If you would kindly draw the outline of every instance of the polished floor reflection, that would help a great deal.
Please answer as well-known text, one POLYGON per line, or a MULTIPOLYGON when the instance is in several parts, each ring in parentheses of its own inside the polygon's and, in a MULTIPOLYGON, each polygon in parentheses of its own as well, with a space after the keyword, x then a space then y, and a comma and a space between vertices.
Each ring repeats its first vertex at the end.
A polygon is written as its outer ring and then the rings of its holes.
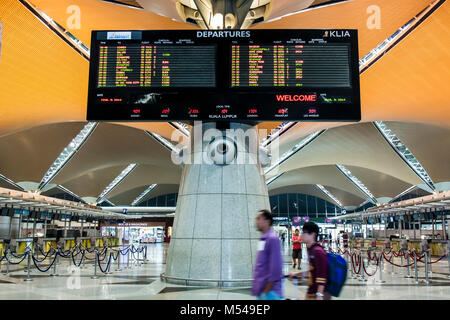
MULTIPOLYGON (((242 300, 255 299, 250 294, 250 287, 236 288, 220 288, 190 287, 179 285, 168 284, 160 280, 160 274, 165 270, 165 260, 168 244, 148 244, 147 264, 138 265, 128 263, 130 268, 126 269, 127 260, 121 260, 121 271, 117 271, 117 262, 111 265, 112 273, 106 275, 97 270, 98 279, 90 279, 94 272, 93 263, 86 264, 84 268, 76 268, 69 264, 70 259, 62 259, 56 270, 59 276, 53 277, 49 276, 52 272, 43 273, 32 267, 31 272, 32 282, 23 281, 27 277, 25 262, 15 267, 11 266, 9 276, 5 275, 6 268, 3 264, 0 279, 0 300, 14 299, 25 300, 37 300, 41 299, 52 300, 79 299, 87 300, 108 299, 134 299, 177 300, 182 299, 203 300, 242 300)), ((419 284, 415 284, 415 278, 406 278, 407 269, 395 267, 393 271, 391 266, 385 263, 382 276, 384 283, 378 283, 378 274, 368 278, 366 282, 355 279, 349 278, 339 299, 353 300, 357 299, 374 300, 401 300, 405 299, 424 300, 450 299, 450 276, 448 262, 444 259, 433 265, 429 285, 424 282, 425 276, 423 267, 419 268, 419 284)), ((305 295, 307 286, 305 280, 301 281, 296 285, 291 280, 285 280, 285 298, 294 300, 303 299, 305 295)), ((285 274, 293 271, 289 247, 286 243, 283 249, 285 274)), ((307 258, 304 251, 301 269, 307 270, 307 258)), ((366 269, 371 274, 374 270, 374 266, 370 266, 366 269)), ((410 273, 414 276, 413 268, 410 273)))

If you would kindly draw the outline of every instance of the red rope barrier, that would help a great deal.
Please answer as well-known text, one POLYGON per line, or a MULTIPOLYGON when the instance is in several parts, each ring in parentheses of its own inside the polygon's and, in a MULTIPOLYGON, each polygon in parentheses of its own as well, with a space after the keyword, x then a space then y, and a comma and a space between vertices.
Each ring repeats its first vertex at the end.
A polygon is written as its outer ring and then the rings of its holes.
MULTIPOLYGON (((435 261, 431 262, 431 261, 427 263, 429 264, 433 264, 438 262, 444 258, 445 257, 447 256, 445 255, 442 256, 435 261)), ((425 254, 419 259, 416 260, 419 261, 425 264, 425 262, 421 260, 425 257, 425 254)))
POLYGON ((364 259, 362 259, 362 263, 364 272, 369 276, 374 276, 376 273, 378 269, 379 263, 379 258, 378 260, 375 256, 375 260, 377 261, 376 266, 376 268, 373 274, 369 274, 366 270, 365 266, 364 265, 364 259))
POLYGON ((352 263, 352 267, 355 274, 359 274, 361 270, 361 264, 356 258, 356 263, 355 261, 356 253, 354 253, 351 255, 352 263), (355 263, 357 265, 359 265, 358 271, 356 271, 355 267, 355 263))
MULTIPOLYGON (((392 262, 388 259, 387 260, 386 256, 384 252, 382 253, 384 258, 384 259, 390 263, 392 265, 399 267, 406 267, 414 265, 414 262, 408 265, 398 265, 392 262)), ((393 260, 393 256, 391 256, 391 260, 393 260)))

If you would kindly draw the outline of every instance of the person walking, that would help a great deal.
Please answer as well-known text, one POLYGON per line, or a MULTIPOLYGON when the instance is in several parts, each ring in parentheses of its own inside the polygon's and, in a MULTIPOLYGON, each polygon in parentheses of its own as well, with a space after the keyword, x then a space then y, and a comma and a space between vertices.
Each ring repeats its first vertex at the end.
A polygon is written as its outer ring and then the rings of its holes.
POLYGON ((301 265, 302 254, 301 245, 301 238, 299 234, 299 229, 296 229, 292 238, 293 249, 292 254, 293 266, 294 270, 296 266, 298 263, 298 269, 300 269, 301 265))
POLYGON ((279 237, 272 227, 273 223, 273 217, 269 210, 260 210, 256 218, 256 228, 262 235, 258 244, 258 251, 253 274, 252 295, 257 297, 260 300, 280 300, 283 298, 282 285, 282 281, 283 277, 282 268, 283 261, 281 251, 281 245, 279 237))
MULTIPOLYGON (((309 267, 308 289, 305 299, 308 300, 331 300, 331 295, 325 291, 328 277, 328 257, 323 247, 316 241, 319 233, 319 226, 313 222, 308 222, 303 225, 302 241, 306 243, 308 251, 309 267)), ((305 272, 300 272, 298 273, 292 273, 288 276, 292 278, 295 276, 304 276, 305 272)))

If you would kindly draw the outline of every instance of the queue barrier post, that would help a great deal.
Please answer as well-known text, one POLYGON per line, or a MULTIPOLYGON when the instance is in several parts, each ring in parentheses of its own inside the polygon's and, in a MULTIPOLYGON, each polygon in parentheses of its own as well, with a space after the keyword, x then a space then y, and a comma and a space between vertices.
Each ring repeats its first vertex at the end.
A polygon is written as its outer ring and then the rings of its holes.
MULTIPOLYGON (((349 255, 348 250, 345 254, 346 259, 348 267, 349 266, 350 266, 349 257, 349 255)), ((350 268, 351 270, 351 274, 350 276, 352 279, 353 275, 353 267, 350 267, 350 268)))
POLYGON ((24 281, 29 282, 34 280, 30 277, 31 260, 31 256, 32 252, 30 248, 28 248, 27 255, 28 255, 27 260, 28 260, 27 265, 27 276, 24 280, 24 281))
POLYGON ((407 254, 407 258, 406 256, 407 262, 407 276, 404 277, 408 278, 412 278, 411 274, 410 261, 410 252, 408 249, 407 254))
POLYGON ((146 264, 148 263, 147 258, 147 246, 144 247, 143 255, 143 259, 144 259, 143 263, 146 264))
POLYGON ((59 253, 57 248, 55 251, 55 255, 56 255, 53 269, 53 273, 49 275, 52 277, 54 277, 58 276, 56 272, 56 268, 58 263, 58 259, 59 259, 58 255, 59 253))
POLYGON ((428 284, 429 284, 429 274, 428 276, 429 269, 428 252, 425 252, 425 283, 428 284))
POLYGON ((117 254, 117 258, 118 264, 117 262, 117 267, 116 271, 122 271, 122 269, 120 269, 120 259, 121 253, 119 248, 117 254))
POLYGON ((415 276, 415 283, 417 284, 419 283, 418 278, 417 260, 417 255, 415 249, 414 251, 414 260, 415 276))
POLYGON ((87 261, 86 256, 87 252, 87 248, 84 248, 83 257, 83 262, 81 266, 81 269, 86 269, 86 265, 85 265, 86 263, 86 259, 87 261))
POLYGON ((94 264, 94 275, 90 277, 92 278, 90 279, 98 279, 97 272, 98 256, 97 246, 96 248, 95 246, 94 253, 95 257, 94 264))
POLYGON ((5 256, 7 261, 6 270, 6 274, 4 275, 9 276, 9 259, 7 258, 8 250, 10 249, 7 249, 5 253, 5 256))
POLYGON ((432 262, 431 255, 431 249, 428 249, 429 259, 428 258, 429 262, 429 268, 430 276, 432 279, 432 267, 431 260, 432 262))
POLYGON ((353 279, 355 278, 354 271, 354 267, 353 256, 351 255, 349 255, 350 259, 351 267, 351 278, 353 279))
POLYGON ((367 280, 365 278, 364 273, 365 275, 364 266, 364 258, 362 252, 360 252, 360 277, 359 281, 363 282, 367 282, 367 280))
POLYGON ((394 251, 392 250, 391 258, 392 264, 391 262, 392 269, 391 274, 394 275, 395 273, 394 265, 395 259, 394 253, 393 253, 394 251))
POLYGON ((129 269, 130 269, 129 263, 130 261, 130 256, 131 246, 128 246, 127 259, 127 264, 126 268, 129 269))
MULTIPOLYGON (((353 275, 354 280, 355 279, 358 279, 359 275, 359 270, 357 274, 356 272, 356 270, 353 275)), ((356 257, 355 255, 355 259, 352 258, 352 262, 354 265, 355 261, 353 260, 357 260, 358 261, 360 260, 356 258, 356 257)), ((354 254, 356 255, 356 253, 354 254)))
POLYGON ((383 265, 383 254, 384 253, 380 252, 379 261, 379 267, 378 265, 379 271, 379 280, 378 278, 377 283, 383 283, 387 282, 382 279, 383 265))
POLYGON ((400 265, 403 266, 404 265, 403 256, 403 252, 404 252, 402 249, 401 254, 401 261, 400 265))
POLYGON ((137 251, 136 266, 140 266, 140 247, 138 247, 136 251, 137 251))
MULTIPOLYGON (((447 250, 447 255, 448 269, 449 273, 448 278, 450 278, 450 250, 448 249, 447 250)), ((450 244, 449 243, 447 244, 448 248, 449 248, 450 248, 450 244)))

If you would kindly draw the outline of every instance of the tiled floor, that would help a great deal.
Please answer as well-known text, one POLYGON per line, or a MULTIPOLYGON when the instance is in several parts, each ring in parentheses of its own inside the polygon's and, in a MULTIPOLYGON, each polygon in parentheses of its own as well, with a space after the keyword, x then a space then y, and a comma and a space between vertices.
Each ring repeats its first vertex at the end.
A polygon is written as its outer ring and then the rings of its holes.
MULTIPOLYGON (((45 299, 55 300, 74 299, 132 299, 177 300, 182 299, 203 300, 242 300, 255 299, 250 294, 250 288, 218 288, 190 287, 179 285, 168 284, 160 280, 160 275, 165 269, 166 244, 149 244, 148 249, 148 263, 136 266, 116 272, 117 262, 111 266, 113 273, 105 275, 97 270, 98 279, 90 279, 94 272, 94 268, 92 264, 86 266, 82 269, 70 267, 68 259, 61 259, 61 264, 57 266, 57 277, 50 277, 51 272, 43 273, 33 268, 31 274, 33 281, 29 282, 24 281, 27 275, 24 271, 25 262, 13 269, 8 276, 4 276, 5 266, 2 266, 2 272, 0 276, 0 300, 16 299, 23 300, 28 299, 32 300, 45 299)), ((406 269, 396 267, 393 275, 391 266, 385 263, 382 276, 385 283, 377 283, 378 274, 368 278, 367 283, 349 277, 339 299, 354 300, 376 300, 409 299, 425 300, 430 299, 450 300, 450 281, 448 265, 445 259, 433 265, 433 272, 428 285, 424 282, 424 275, 423 268, 419 268, 419 277, 420 283, 416 284, 414 278, 404 278, 406 269)), ((291 280, 284 280, 285 299, 303 299, 306 291, 306 280, 301 281, 297 287, 291 280)), ((285 274, 292 271, 289 246, 285 245, 284 250, 284 270, 285 274)), ((302 263, 302 269, 307 269, 306 251, 302 263)), ((372 274, 374 267, 370 266, 367 271, 372 274)), ((122 268, 127 265, 124 260, 122 268)), ((410 274, 414 276, 413 268, 410 274)))

